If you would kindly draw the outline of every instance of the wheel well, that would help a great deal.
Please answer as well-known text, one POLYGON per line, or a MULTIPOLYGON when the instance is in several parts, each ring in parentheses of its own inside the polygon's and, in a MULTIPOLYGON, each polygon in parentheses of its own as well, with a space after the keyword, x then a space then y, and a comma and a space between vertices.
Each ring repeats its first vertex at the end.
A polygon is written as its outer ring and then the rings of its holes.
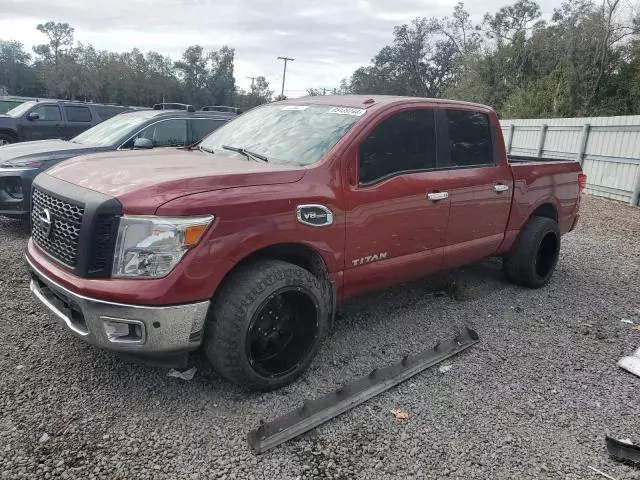
POLYGON ((254 252, 244 259, 234 268, 266 258, 282 260, 299 266, 307 270, 317 278, 322 279, 327 279, 328 275, 326 265, 322 257, 314 250, 307 246, 300 244, 286 243, 288 244, 280 244, 269 246, 254 252))
POLYGON ((0 134, 3 134, 8 136, 17 141, 18 139, 16 132, 10 130, 6 130, 0 129, 0 134))
POLYGON ((555 220, 557 223, 558 217, 556 208, 550 203, 546 203, 537 207, 535 211, 530 216, 536 216, 549 218, 555 220))

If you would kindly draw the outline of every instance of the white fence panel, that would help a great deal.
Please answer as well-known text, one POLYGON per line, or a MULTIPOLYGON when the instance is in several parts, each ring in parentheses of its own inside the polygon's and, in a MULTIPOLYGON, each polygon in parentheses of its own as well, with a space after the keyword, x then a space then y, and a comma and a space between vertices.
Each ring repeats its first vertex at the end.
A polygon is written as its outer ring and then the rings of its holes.
POLYGON ((588 178, 587 191, 593 195, 602 196, 638 205, 640 201, 640 116, 549 119, 528 119, 502 120, 501 124, 510 154, 546 158, 557 158, 580 161, 588 178))

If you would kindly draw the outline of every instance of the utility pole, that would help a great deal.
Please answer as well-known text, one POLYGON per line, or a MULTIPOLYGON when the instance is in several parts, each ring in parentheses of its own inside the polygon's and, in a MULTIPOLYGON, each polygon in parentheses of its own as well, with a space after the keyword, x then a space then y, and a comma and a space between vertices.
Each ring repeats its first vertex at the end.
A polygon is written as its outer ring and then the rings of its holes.
POLYGON ((292 61, 296 60, 294 58, 284 57, 276 57, 279 59, 284 61, 284 65, 283 78, 282 85, 281 96, 284 97, 284 90, 286 74, 287 65, 288 61, 292 61))
POLYGON ((255 81, 257 77, 253 77, 247 76, 247 78, 252 80, 251 86, 252 90, 253 90, 255 82, 255 81))
POLYGON ((326 88, 323 88, 323 96, 327 95, 326 94, 326 88))

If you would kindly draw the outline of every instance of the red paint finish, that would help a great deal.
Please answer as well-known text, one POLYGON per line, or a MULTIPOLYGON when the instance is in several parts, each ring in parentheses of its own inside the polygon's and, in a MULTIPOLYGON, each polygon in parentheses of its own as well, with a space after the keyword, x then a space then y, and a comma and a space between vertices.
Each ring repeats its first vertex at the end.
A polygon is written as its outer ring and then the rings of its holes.
POLYGON ((394 97, 356 97, 342 96, 295 99, 283 103, 296 105, 319 104, 362 108, 368 111, 319 163, 306 167, 287 166, 246 161, 236 156, 184 151, 121 152, 80 157, 54 167, 46 174, 119 198, 126 213, 171 216, 214 214, 217 219, 201 241, 166 278, 154 280, 96 279, 78 278, 42 253, 30 240, 26 256, 47 276, 81 295, 122 303, 156 305, 187 303, 211 298, 230 271, 252 253, 273 245, 299 244, 320 254, 342 299, 508 251, 524 223, 539 206, 548 205, 556 212, 561 231, 568 232, 579 209, 578 163, 570 162, 508 164, 501 132, 495 113, 486 106, 451 101, 394 97), (488 114, 495 131, 497 147, 496 164, 490 166, 414 172, 403 172, 370 186, 358 186, 358 146, 381 120, 397 112, 415 108, 443 109, 449 107, 488 114), (296 218, 296 206, 304 204, 323 204, 334 213, 333 225, 319 228, 302 225, 296 218), (449 192, 449 198, 431 202, 426 195, 435 192, 449 192), (509 186, 507 191, 495 192, 494 185, 509 186), (374 103, 364 104, 366 98, 374 98, 374 103))

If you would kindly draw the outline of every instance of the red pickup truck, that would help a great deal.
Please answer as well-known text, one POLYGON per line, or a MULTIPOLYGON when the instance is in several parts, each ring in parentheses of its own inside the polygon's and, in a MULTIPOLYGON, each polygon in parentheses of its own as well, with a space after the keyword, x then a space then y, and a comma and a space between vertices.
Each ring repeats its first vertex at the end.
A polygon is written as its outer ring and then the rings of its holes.
POLYGON ((291 382, 307 368, 332 322, 338 304, 350 297, 493 256, 502 256, 507 280, 535 289, 548 283, 558 260, 561 236, 574 228, 586 179, 576 161, 508 161, 496 113, 486 106, 443 100, 399 97, 323 96, 273 103, 249 111, 207 137, 197 147, 178 150, 117 152, 83 156, 60 164, 39 175, 33 183, 32 233, 26 255, 32 275, 31 291, 77 336, 99 347, 140 357, 186 358, 186 353, 201 346, 218 373, 250 389, 269 390, 291 382))

